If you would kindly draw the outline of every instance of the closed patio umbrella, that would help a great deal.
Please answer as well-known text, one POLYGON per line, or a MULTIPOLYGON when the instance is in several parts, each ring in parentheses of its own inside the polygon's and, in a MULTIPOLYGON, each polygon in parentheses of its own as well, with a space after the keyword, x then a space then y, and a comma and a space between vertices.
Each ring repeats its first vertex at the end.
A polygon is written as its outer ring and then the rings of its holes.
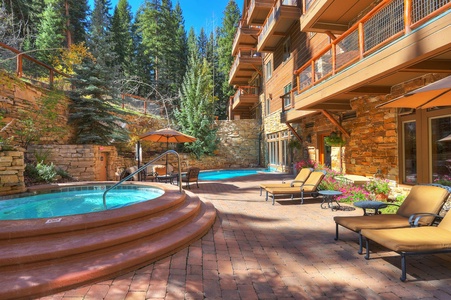
MULTIPOLYGON (((169 143, 179 143, 192 142, 196 141, 196 138, 185 134, 170 128, 165 128, 159 130, 147 132, 139 136, 139 139, 142 140, 157 142, 166 142, 168 151, 169 143)), ((166 157, 166 173, 167 169, 168 162, 166 157)))
POLYGON ((424 109, 439 106, 451 106, 451 75, 442 79, 418 89, 412 91, 407 93, 400 97, 391 100, 382 104, 376 106, 376 108, 382 107, 383 108, 405 108, 424 109))

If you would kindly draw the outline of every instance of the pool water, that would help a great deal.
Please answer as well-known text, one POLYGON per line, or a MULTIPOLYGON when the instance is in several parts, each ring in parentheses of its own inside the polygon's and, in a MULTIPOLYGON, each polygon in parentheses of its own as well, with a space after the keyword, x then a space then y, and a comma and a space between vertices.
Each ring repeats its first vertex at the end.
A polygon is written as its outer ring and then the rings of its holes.
POLYGON ((233 169, 229 170, 221 170, 207 171, 203 171, 199 173, 199 180, 204 180, 208 181, 221 180, 233 178, 238 177, 253 175, 257 174, 263 171, 265 171, 265 169, 233 169))
MULTIPOLYGON (((0 220, 14 220, 44 218, 51 218, 79 214, 83 214, 95 212, 104 211, 103 200, 103 194, 106 187, 95 189, 88 189, 66 190, 50 193, 29 196, 0 201, 0 220)), ((106 197, 107 209, 115 209, 154 199, 160 196, 165 192, 161 189, 155 188, 122 188, 114 189, 108 192, 106 197)))

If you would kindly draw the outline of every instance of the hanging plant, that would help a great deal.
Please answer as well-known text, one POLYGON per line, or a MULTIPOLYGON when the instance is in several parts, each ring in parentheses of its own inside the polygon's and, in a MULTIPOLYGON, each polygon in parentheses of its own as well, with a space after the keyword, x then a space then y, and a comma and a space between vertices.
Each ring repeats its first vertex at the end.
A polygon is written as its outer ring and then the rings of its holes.
POLYGON ((342 137, 335 132, 330 132, 332 133, 328 136, 324 138, 325 143, 327 146, 331 146, 335 147, 344 146, 346 142, 342 137))

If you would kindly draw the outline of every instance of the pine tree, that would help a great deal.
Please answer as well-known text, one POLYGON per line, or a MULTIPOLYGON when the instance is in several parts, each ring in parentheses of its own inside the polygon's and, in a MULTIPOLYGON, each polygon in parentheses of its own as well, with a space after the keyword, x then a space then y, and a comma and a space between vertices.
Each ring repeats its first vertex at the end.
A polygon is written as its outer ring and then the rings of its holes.
POLYGON ((132 65, 134 60, 134 49, 132 29, 132 19, 131 8, 127 0, 119 0, 119 1, 114 11, 112 23, 112 33, 115 44, 114 50, 117 55, 117 63, 120 67, 121 71, 125 77, 130 77, 133 73, 132 65))
POLYGON ((217 143, 216 130, 212 129, 214 120, 213 109, 214 111, 214 98, 212 94, 213 83, 211 73, 211 69, 206 59, 202 59, 194 53, 190 58, 189 66, 182 85, 180 95, 180 108, 174 112, 178 124, 184 132, 197 138, 196 142, 184 144, 185 149, 193 153, 199 158, 203 155, 212 154, 216 147, 217 143))
POLYGON ((112 41, 110 31, 109 0, 95 0, 95 5, 92 17, 91 35, 88 41, 88 46, 94 59, 90 59, 90 57, 85 57, 81 65, 75 68, 76 75, 71 80, 75 90, 71 92, 70 97, 73 102, 70 108, 69 122, 75 126, 76 130, 76 142, 83 144, 109 144, 113 142, 127 141, 128 137, 128 132, 122 127, 126 123, 119 116, 124 112, 118 109, 119 101, 117 85, 115 80, 118 73, 115 67, 116 56, 113 50, 114 44, 112 41))
POLYGON ((85 58, 81 65, 75 67, 76 75, 70 79, 72 85, 76 87, 70 94, 72 102, 70 106, 69 124, 73 125, 76 129, 76 138, 75 142, 78 144, 96 144, 107 145, 115 142, 128 141, 128 133, 122 126, 126 124, 124 120, 119 117, 123 112, 117 108, 109 92, 110 88, 108 81, 102 80, 105 76, 104 71, 101 66, 89 58, 85 58))
POLYGON ((51 65, 58 54, 63 44, 64 38, 65 38, 63 34, 65 27, 61 5, 61 0, 45 0, 46 7, 42 14, 40 22, 38 26, 38 35, 36 39, 36 48, 41 51, 37 51, 36 57, 43 62, 51 65))
POLYGON ((87 18, 89 10, 87 0, 65 0, 66 16, 66 46, 70 48, 70 45, 85 42, 89 23, 87 18))
POLYGON ((218 110, 217 111, 220 119, 225 119, 226 116, 227 106, 230 96, 232 96, 234 92, 233 88, 228 83, 228 75, 233 63, 232 48, 235 35, 240 19, 240 11, 234 0, 230 0, 226 7, 221 26, 218 31, 218 64, 220 76, 217 77, 223 77, 222 86, 222 95, 217 106, 218 110))

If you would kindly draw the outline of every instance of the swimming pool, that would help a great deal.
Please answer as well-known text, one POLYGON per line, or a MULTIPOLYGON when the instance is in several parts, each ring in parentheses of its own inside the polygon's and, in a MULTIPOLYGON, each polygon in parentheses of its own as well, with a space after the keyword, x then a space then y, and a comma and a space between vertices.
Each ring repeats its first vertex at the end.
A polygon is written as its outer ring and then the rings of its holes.
POLYGON ((199 174, 199 180, 212 181, 219 180, 223 180, 232 178, 252 175, 259 174, 259 173, 267 171, 267 169, 220 169, 222 170, 202 171, 199 174))
MULTIPOLYGON (((17 220, 43 218, 50 218, 104 211, 103 200, 102 196, 107 186, 91 186, 63 188, 47 193, 33 195, 0 201, 0 220, 17 220)), ((107 197, 107 209, 109 210, 123 207, 154 199, 164 194, 164 190, 154 187, 120 186, 108 192, 107 197)))

